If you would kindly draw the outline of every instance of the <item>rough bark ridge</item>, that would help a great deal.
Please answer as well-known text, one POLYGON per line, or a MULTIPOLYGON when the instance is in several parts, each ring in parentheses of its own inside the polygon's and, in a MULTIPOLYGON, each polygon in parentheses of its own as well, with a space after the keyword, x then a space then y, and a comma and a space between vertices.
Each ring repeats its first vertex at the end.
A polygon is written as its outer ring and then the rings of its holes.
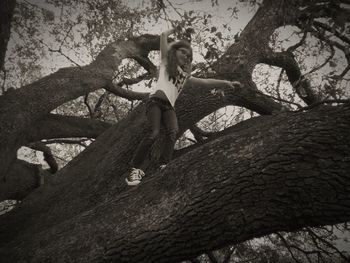
MULTIPOLYGON (((342 107, 325 107, 306 113, 287 113, 276 116, 257 117, 251 120, 251 126, 245 129, 239 129, 204 145, 174 160, 164 172, 149 175, 141 186, 136 188, 128 188, 111 185, 104 187, 113 192, 108 199, 73 217, 67 218, 54 226, 47 228, 42 225, 39 233, 33 238, 32 233, 33 229, 23 229, 2 249, 9 263, 23 258, 35 262, 136 262, 175 262, 195 256, 207 249, 213 249, 228 243, 238 243, 251 238, 282 230, 291 231, 306 226, 340 223, 350 219, 350 143, 350 136, 348 132, 350 125, 350 104, 342 107)), ((65 202, 67 210, 75 201, 65 202)), ((39 207, 44 214, 49 207, 39 207)), ((121 183, 121 178, 112 183, 121 183)), ((13 219, 10 213, 7 220, 13 219)))

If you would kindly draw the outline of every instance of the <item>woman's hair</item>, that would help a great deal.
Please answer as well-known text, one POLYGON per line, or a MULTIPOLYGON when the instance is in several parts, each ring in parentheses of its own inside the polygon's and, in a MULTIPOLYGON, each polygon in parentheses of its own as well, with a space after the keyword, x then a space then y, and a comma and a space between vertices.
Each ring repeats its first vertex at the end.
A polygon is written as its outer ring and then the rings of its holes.
MULTIPOLYGON (((172 44, 167 54, 167 71, 170 77, 175 78, 176 78, 178 71, 177 73, 177 69, 178 63, 176 53, 177 49, 181 48, 185 48, 189 50, 190 52, 190 61, 192 61, 193 57, 192 49, 190 44, 188 41, 184 40, 180 40, 172 44)), ((184 65, 183 68, 184 71, 190 74, 191 72, 191 62, 187 64, 189 65, 184 65)))

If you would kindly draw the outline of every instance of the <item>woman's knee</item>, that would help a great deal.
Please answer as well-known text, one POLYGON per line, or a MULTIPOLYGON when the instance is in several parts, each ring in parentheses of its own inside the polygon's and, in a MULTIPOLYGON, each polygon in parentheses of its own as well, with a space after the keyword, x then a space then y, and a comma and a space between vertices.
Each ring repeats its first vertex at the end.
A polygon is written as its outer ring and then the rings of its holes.
POLYGON ((160 132, 159 129, 155 129, 151 131, 148 136, 149 140, 153 141, 156 140, 156 139, 159 135, 160 132))

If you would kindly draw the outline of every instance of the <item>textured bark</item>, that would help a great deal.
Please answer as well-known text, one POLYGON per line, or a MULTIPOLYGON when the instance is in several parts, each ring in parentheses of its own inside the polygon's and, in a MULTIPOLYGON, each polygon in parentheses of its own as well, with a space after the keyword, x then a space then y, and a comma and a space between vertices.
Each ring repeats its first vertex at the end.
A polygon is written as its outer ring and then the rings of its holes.
MULTIPOLYGON (((176 262, 193 257, 209 249, 214 249, 229 243, 236 243, 277 231, 293 231, 305 226, 315 226, 345 222, 350 219, 350 133, 350 105, 339 107, 325 107, 305 113, 285 113, 275 116, 266 116, 253 119, 251 124, 230 133, 187 153, 171 162, 163 173, 149 174, 138 188, 128 188, 119 184, 123 182, 120 164, 112 163, 107 168, 103 163, 98 169, 98 176, 103 178, 104 182, 88 174, 84 180, 80 175, 70 190, 76 192, 71 196, 62 188, 56 193, 43 189, 37 191, 23 207, 1 219, 1 235, 4 246, 1 252, 9 262, 24 259, 35 262, 176 262), (54 212, 57 207, 34 199, 44 196, 48 199, 58 201, 57 194, 64 200, 59 211, 54 212), (13 221, 31 205, 38 206, 34 219, 32 214, 23 221, 13 221), (89 203, 89 209, 79 213, 68 212, 78 199, 82 202, 89 203), (79 184, 89 188, 90 196, 82 200, 79 184), (103 185, 104 193, 100 192, 98 182, 103 185), (13 223, 6 223, 6 232, 3 223, 9 221, 13 223)), ((124 153, 122 148, 113 148, 108 150, 117 158, 124 153)), ((70 179, 66 176, 60 183, 62 187, 70 179)), ((83 160, 90 154, 87 149, 83 160)))
POLYGON ((4 200, 21 200, 25 197, 35 189, 39 187, 43 183, 45 173, 40 167, 39 165, 30 164, 21 160, 17 160, 14 164, 6 181, 0 180, 0 202, 4 200))
POLYGON ((79 137, 96 138, 106 130, 112 126, 111 124, 97 120, 79 117, 71 116, 66 116, 54 114, 50 114, 43 117, 29 128, 26 133, 27 141, 30 142, 34 142, 39 141, 45 139, 64 138, 79 137))

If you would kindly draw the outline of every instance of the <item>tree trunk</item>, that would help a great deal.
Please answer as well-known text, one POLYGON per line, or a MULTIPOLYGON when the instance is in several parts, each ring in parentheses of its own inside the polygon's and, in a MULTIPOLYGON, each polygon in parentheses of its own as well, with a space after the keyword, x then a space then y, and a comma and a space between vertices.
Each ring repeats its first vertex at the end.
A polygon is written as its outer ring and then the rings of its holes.
MULTIPOLYGON (((175 262, 194 257, 202 252, 231 243, 236 243, 278 231, 292 231, 305 226, 314 226, 344 222, 350 219, 350 143, 350 105, 339 107, 324 107, 305 113, 284 113, 277 116, 255 117, 247 128, 234 131, 185 154, 171 162, 164 171, 147 175, 140 187, 126 188, 124 180, 127 159, 123 147, 104 149, 105 153, 103 160, 95 154, 95 174, 92 175, 84 160, 88 160, 92 153, 101 153, 103 146, 96 143, 68 168, 72 177, 63 174, 55 184, 56 193, 52 192, 52 185, 37 191, 23 206, 1 219, 1 234, 4 246, 1 252, 10 263, 22 258, 34 262, 124 262, 175 262), (79 168, 81 176, 71 173, 79 168), (64 188, 69 184, 74 184, 68 190, 64 188), (54 205, 46 200, 56 200, 54 205)), ((111 129, 102 135, 105 139, 118 132, 111 129)))

